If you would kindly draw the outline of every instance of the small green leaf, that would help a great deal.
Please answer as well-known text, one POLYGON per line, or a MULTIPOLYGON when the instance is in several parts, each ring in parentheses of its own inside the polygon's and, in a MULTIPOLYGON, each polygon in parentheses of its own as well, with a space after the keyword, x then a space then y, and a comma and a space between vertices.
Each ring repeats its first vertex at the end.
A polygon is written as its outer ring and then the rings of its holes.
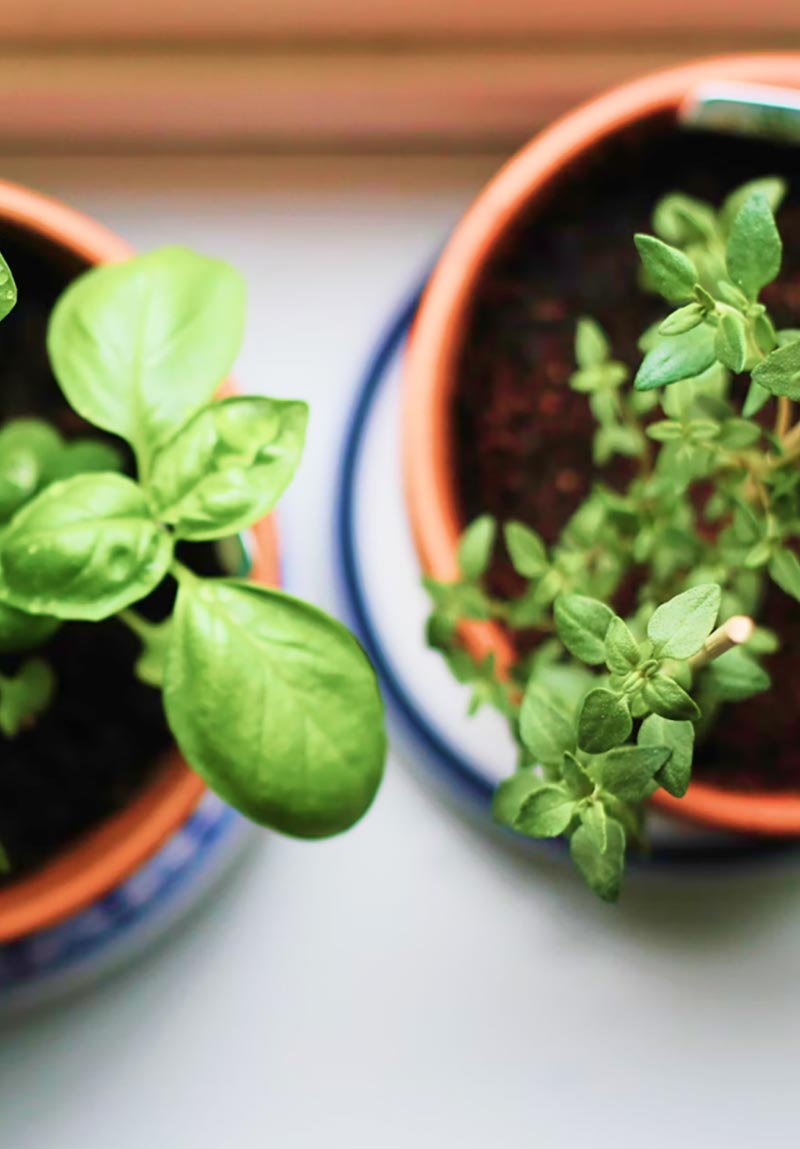
POLYGON ((636 390, 645 391, 699 376, 716 362, 715 332, 706 322, 682 334, 664 338, 646 355, 637 373, 634 384, 636 390))
POLYGON ((643 701, 652 712, 665 718, 677 720, 695 720, 700 717, 700 709, 689 694, 673 679, 663 674, 658 674, 646 681, 642 694, 643 701))
POLYGON ((540 788, 545 784, 540 775, 530 768, 526 768, 517 771, 510 777, 502 782, 495 791, 492 804, 492 814, 495 821, 502 825, 513 827, 524 802, 536 790, 540 788))
POLYGON ((574 723, 567 709, 559 699, 531 678, 524 693, 520 713, 520 738, 535 761, 546 766, 560 767, 565 752, 574 752, 576 748, 576 737, 574 723))
POLYGON ((98 439, 85 438, 66 443, 53 461, 51 479, 65 479, 84 473, 119 472, 124 467, 121 453, 111 444, 98 439))
POLYGON ((605 853, 608 845, 608 816, 606 808, 602 801, 595 800, 582 808, 580 812, 580 821, 587 829, 595 840, 601 853, 605 853))
POLYGON ((683 797, 687 790, 690 782, 694 745, 694 727, 690 721, 674 721, 664 718, 657 714, 652 714, 644 720, 639 730, 637 741, 640 747, 667 747, 671 752, 670 757, 656 775, 656 782, 670 794, 678 798, 683 797))
POLYGON ((522 523, 511 521, 504 525, 504 539, 514 569, 524 578, 536 578, 542 575, 548 568, 549 563, 546 547, 540 536, 533 530, 522 523))
POLYGON ((142 647, 134 667, 134 672, 139 680, 152 687, 159 688, 163 687, 164 667, 171 639, 172 625, 171 616, 160 622, 152 622, 130 611, 124 611, 120 617, 126 622, 140 640, 142 647))
POLYGON ((24 611, 67 619, 101 620, 144 597, 164 578, 172 557, 172 544, 168 533, 153 519, 144 493, 131 479, 115 474, 87 474, 52 484, 17 514, 0 541, 4 601, 24 611))
POLYGON ((60 626, 60 620, 43 615, 31 615, 4 603, 0 602, 0 653, 12 652, 17 653, 37 647, 49 639, 60 626))
POLYGON ((514 822, 514 828, 529 837, 544 838, 556 837, 566 830, 575 814, 577 803, 565 786, 553 784, 545 784, 531 793, 524 801, 517 817, 514 822))
POLYGON ((667 746, 640 746, 624 746, 613 749, 601 758, 592 772, 603 789, 609 791, 622 801, 631 802, 640 802, 649 795, 655 775, 668 763, 672 750, 667 746))
POLYGON ((164 702, 168 723, 186 760, 217 793, 251 819, 297 837, 316 838, 339 833, 357 821, 371 804, 382 776, 386 745, 382 704, 375 675, 360 645, 343 626, 316 608, 280 592, 236 580, 183 578, 178 591, 164 673, 164 702))
POLYGON ((565 753, 562 765, 562 774, 563 780, 569 791, 577 798, 586 797, 591 793, 594 787, 591 779, 579 760, 572 753, 565 753))
POLYGON ((723 422, 720 430, 719 441, 721 445, 730 450, 741 450, 753 446, 760 440, 762 432, 758 425, 745 418, 731 418, 723 422))
POLYGON ((55 688, 55 679, 51 667, 43 659, 35 658, 24 662, 15 676, 0 676, 0 730, 8 737, 14 737, 23 729, 28 726, 48 707, 55 688))
POLYGON ((637 234, 634 238, 637 249, 648 277, 659 293, 670 302, 679 303, 692 299, 695 285, 699 279, 697 270, 691 259, 681 251, 652 236, 641 234, 637 234))
POLYGON ((715 351, 717 359, 736 374, 744 371, 747 355, 747 333, 744 319, 738 312, 726 312, 721 316, 715 339, 715 351))
POLYGON ((618 695, 604 688, 596 688, 588 693, 583 702, 578 718, 578 743, 581 749, 589 753, 596 754, 605 752, 626 741, 632 731, 632 719, 626 702, 618 695))
POLYGON ((496 522, 491 515, 483 515, 473 521, 462 534, 458 547, 458 563, 463 579, 474 580, 480 578, 485 572, 490 562, 496 534, 496 522))
POLYGON ((753 383, 769 393, 795 399, 800 398, 800 340, 778 347, 755 367, 752 374, 753 383))
POLYGON ((0 255, 0 321, 6 317, 16 305, 17 299, 17 288, 13 276, 9 267, 2 255, 0 255))
POLYGON ((648 623, 647 633, 654 645, 655 657, 681 659, 689 658, 699 650, 714 627, 719 610, 721 598, 721 588, 716 584, 705 584, 693 587, 658 607, 648 623))
POLYGON ((575 342, 575 356, 578 366, 584 370, 604 364, 610 355, 610 347, 606 336, 599 324, 591 318, 580 318, 577 324, 575 342))
POLYGON ((747 419, 751 418, 757 414, 766 404, 771 399, 771 393, 766 389, 753 380, 750 385, 743 405, 742 412, 743 416, 747 419))
POLYGON ((776 213, 786 195, 787 189, 786 181, 779 177, 763 177, 748 182, 739 187, 726 198, 720 211, 720 218, 725 232, 729 231, 737 215, 744 204, 752 195, 759 193, 765 198, 773 214, 776 213))
POLYGON ((769 689, 771 684, 770 677, 754 658, 741 648, 733 648, 713 661, 708 668, 720 700, 734 702, 743 701, 769 689))
POLYGON ((602 664, 605 659, 605 638, 608 627, 614 616, 612 610, 606 605, 598 600, 575 594, 558 596, 554 604, 554 617, 558 636, 572 655, 590 665, 602 664))
POLYGON ((745 200, 732 222, 726 253, 727 267, 733 281, 752 300, 756 298, 761 288, 773 281, 780 271, 782 256, 782 244, 768 200, 761 191, 756 191, 745 200))
POLYGON ((683 438, 684 434, 684 429, 682 424, 673 420, 660 420, 650 424, 646 429, 647 436, 655 441, 662 442, 676 441, 683 438))
POLYGON ((63 441, 57 431, 39 419, 15 419, 5 424, 0 432, 0 521, 6 521, 43 486, 54 476, 55 462, 64 450, 63 441))
POLYGON ((706 309, 700 302, 692 302, 671 313, 660 325, 658 330, 661 335, 668 336, 681 334, 693 329, 705 320, 706 309))
POLYGON ((699 242, 703 243, 714 236, 716 231, 716 219, 714 209, 705 202, 681 193, 671 193, 661 198, 656 206, 653 217, 653 228, 668 244, 683 245, 699 242))
POLYGON ((241 344, 245 314, 245 287, 240 275, 225 263, 176 247, 169 247, 120 263, 101 266, 82 274, 60 297, 50 319, 47 346, 55 375, 71 406, 90 423, 124 437, 134 447, 140 467, 145 469, 154 450, 165 442, 197 409, 206 404, 228 374, 241 344))
POLYGON ((611 903, 618 901, 624 868, 625 854, 625 833, 620 823, 615 818, 607 818, 605 825, 605 841, 598 825, 584 822, 573 834, 570 841, 570 855, 577 868, 592 891, 604 901, 611 903))
POLYGON ((625 675, 640 665, 642 658, 639 646, 627 625, 623 620, 615 616, 611 621, 608 628, 605 644, 605 660, 609 670, 618 675, 625 675))
POLYGON ((175 527, 177 537, 194 540, 210 540, 236 533, 269 514, 292 479, 302 454, 308 415, 306 403, 255 397, 239 397, 213 403, 197 412, 153 458, 147 487, 158 519, 175 527))
POLYGON ((769 572, 772 579, 780 588, 795 599, 800 600, 800 561, 793 552, 782 547, 773 556, 769 565, 769 572))

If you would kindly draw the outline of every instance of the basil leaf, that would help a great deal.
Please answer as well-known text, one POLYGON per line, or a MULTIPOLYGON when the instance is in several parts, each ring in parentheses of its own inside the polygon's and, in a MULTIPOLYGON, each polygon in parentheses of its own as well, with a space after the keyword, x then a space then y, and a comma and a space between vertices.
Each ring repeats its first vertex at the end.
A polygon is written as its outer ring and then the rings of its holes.
POLYGON ((6 521, 52 477, 55 461, 65 448, 59 433, 42 421, 35 419, 17 419, 9 422, 0 431, 0 521, 6 521))
POLYGON ((771 684, 770 676, 746 651, 739 647, 730 650, 713 661, 708 668, 718 695, 722 701, 743 701, 769 689, 771 684))
POLYGON ((610 751, 599 760, 591 772, 603 789, 609 791, 622 801, 631 802, 640 802, 650 794, 654 777, 667 763, 671 755, 671 750, 668 746, 644 747, 640 746, 621 746, 610 751))
POLYGON ((59 620, 45 615, 31 615, 0 601, 0 653, 10 652, 15 653, 30 649, 40 645, 53 635, 60 625, 59 620))
POLYGON ((654 645, 654 656, 663 658, 686 659, 698 652, 715 625, 721 601, 721 588, 716 584, 704 584, 689 589, 658 607, 651 617, 647 627, 647 633, 654 645))
POLYGON ((254 821, 298 837, 317 838, 339 833, 354 824, 370 806, 382 776, 386 745, 381 698, 374 673, 360 645, 344 627, 318 609, 277 591, 236 580, 183 579, 179 585, 164 673, 164 701, 168 722, 187 761, 220 796, 254 821))
POLYGON ((565 752, 574 752, 576 748, 576 736, 572 717, 561 701, 530 679, 522 700, 520 715, 520 736, 524 745, 537 763, 547 766, 560 766, 565 752))
POLYGON ((647 353, 637 373, 634 383, 636 390, 645 391, 699 376, 716 362, 715 332, 706 322, 684 333, 664 338, 651 350, 647 353))
POLYGON ((202 409, 154 456, 147 486, 157 518, 175 527, 178 538, 194 540, 217 539, 240 531, 271 511, 293 477, 302 453, 309 410, 305 403, 250 397, 218 401, 202 409))
POLYGON ((168 247, 121 263, 96 267, 78 278, 58 299, 50 320, 47 343, 54 374, 72 407, 89 422, 123 437, 133 446, 141 470, 145 473, 152 453, 196 410, 207 402, 230 370, 241 344, 245 312, 245 290, 241 276, 225 263, 176 247, 168 247))
POLYGON ((668 748, 672 753, 664 765, 656 773, 656 782, 669 793, 678 798, 683 797, 690 783, 694 744, 694 727, 690 721, 674 721, 664 718, 657 714, 652 714, 645 719, 640 728, 637 739, 638 745, 644 747, 668 748))
POLYGON ((535 578, 545 573, 549 565, 546 547, 540 536, 530 528, 521 523, 511 521, 504 525, 504 539, 514 569, 525 578, 535 578))
POLYGON ((605 660, 609 669, 613 674, 624 675, 637 668, 641 664, 642 658, 639 646, 626 624, 622 619, 615 616, 609 625, 605 643, 605 660))
POLYGON ((781 589, 794 598, 800 600, 800 562, 793 552, 782 547, 773 556, 769 564, 769 572, 772 579, 781 589))
POLYGON ((2 255, 0 255, 0 321, 6 317, 16 305, 17 299, 17 288, 13 276, 9 267, 2 255))
POLYGON ((570 841, 570 852, 571 858, 591 890, 603 900, 612 903, 618 900, 624 868, 625 852, 625 833, 620 823, 613 818, 607 818, 605 824, 605 842, 598 824, 584 822, 573 834, 570 841))
POLYGON ((0 560, 4 582, 3 599, 13 606, 33 614, 45 614, 64 619, 99 620, 113 614, 148 594, 164 578, 172 557, 172 543, 166 531, 153 520, 143 491, 131 479, 115 474, 82 475, 50 485, 17 514, 0 541, 0 560))
POLYGON ((492 813, 494 820, 500 824, 512 827, 522 807, 524 801, 536 790, 544 785, 543 779, 532 768, 525 768, 516 772, 497 787, 492 801, 492 813))
POLYGON ((652 712, 665 718, 679 720, 695 720, 700 717, 700 710, 690 695, 671 678, 662 674, 657 674, 646 682, 642 692, 643 701, 652 712))
POLYGON ((46 709, 49 704, 55 689, 55 680, 53 672, 48 663, 41 659, 35 658, 24 662, 15 676, 0 676, 0 730, 8 737, 14 737, 23 729, 32 724, 36 717, 46 709))
POLYGON ((644 268, 648 278, 658 292, 669 302, 680 303, 692 299, 695 285, 698 280, 698 272, 692 260, 683 252, 650 235, 636 234, 634 240, 644 268))
POLYGON ((606 633, 614 616, 613 611, 605 604, 595 599, 575 594, 558 596, 554 604, 554 618, 559 637, 569 652, 582 661, 590 665, 602 664, 605 658, 605 641, 606 633))
POLYGON ((752 375, 753 384, 765 389, 767 393, 786 396, 792 399, 800 399, 800 340, 780 347, 773 351, 754 368, 752 375))
POLYGON ((769 203, 761 192, 755 192, 749 196, 741 206, 732 223, 726 251, 726 263, 733 282, 742 289, 751 301, 758 296, 760 289, 773 281, 779 273, 782 259, 782 244, 769 203))
POLYGON ((628 705, 620 696, 602 688, 596 688, 588 693, 583 701, 578 718, 578 743, 581 749, 592 754, 602 753, 626 741, 632 731, 632 721, 628 705))
POLYGON ((563 833, 569 825, 575 813, 577 802, 564 786, 553 784, 545 784, 533 791, 524 801, 514 823, 514 828, 530 837, 545 838, 555 837, 563 833))
POLYGON ((115 446, 102 440, 86 438, 72 441, 65 444, 53 462, 51 474, 53 479, 66 479, 80 474, 121 471, 123 467, 122 456, 115 446))
POLYGON ((463 533, 459 542, 457 555, 459 567, 462 577, 469 580, 475 580, 484 574, 489 565, 496 535, 496 522, 491 515, 483 515, 472 522, 463 533))

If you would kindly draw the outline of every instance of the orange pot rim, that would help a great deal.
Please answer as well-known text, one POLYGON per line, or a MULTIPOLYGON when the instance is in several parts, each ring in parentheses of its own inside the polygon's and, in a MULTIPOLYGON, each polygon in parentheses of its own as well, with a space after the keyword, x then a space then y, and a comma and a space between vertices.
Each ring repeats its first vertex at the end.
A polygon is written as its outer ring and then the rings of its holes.
MULTIPOLYGON (((617 87, 559 119, 508 160, 465 213, 442 253, 424 293, 409 342, 404 373, 403 453, 405 493, 413 537, 423 569, 432 577, 446 581, 458 576, 456 549, 461 528, 452 476, 451 398, 455 385, 455 368, 475 288, 489 257, 505 234, 547 189, 552 179, 578 157, 626 127, 659 115, 676 114, 682 102, 704 83, 719 81, 771 84, 782 87, 800 87, 800 53, 761 53, 715 57, 660 71, 617 87)), ((800 836, 800 794, 733 791, 695 782, 680 801, 660 790, 653 800, 655 806, 676 817, 734 831, 777 836, 800 836)), ((491 623, 467 623, 462 632, 469 649, 480 659, 494 652, 499 667, 506 669, 514 658, 510 642, 498 626, 491 623)))
MULTIPOLYGON (((95 902, 135 873, 188 819, 207 789, 174 749, 166 755, 154 777, 131 803, 60 853, 42 869, 0 891, 0 943, 8 942, 58 924, 95 902)), ((130 245, 100 224, 53 199, 0 180, 0 219, 68 252, 93 265, 123 260, 134 254, 130 245)), ((277 534, 273 519, 265 519, 253 528, 252 579, 274 585, 279 581, 277 534)))

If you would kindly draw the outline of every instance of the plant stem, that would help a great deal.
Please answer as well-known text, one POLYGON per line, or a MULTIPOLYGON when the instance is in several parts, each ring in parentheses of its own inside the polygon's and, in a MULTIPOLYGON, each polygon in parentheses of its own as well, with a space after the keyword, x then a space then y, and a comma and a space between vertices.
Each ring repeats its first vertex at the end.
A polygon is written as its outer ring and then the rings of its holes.
POLYGON ((131 630, 136 636, 145 641, 153 629, 157 625, 145 619, 134 611, 130 609, 126 609, 119 612, 117 616, 119 620, 131 630))
POLYGON ((712 633, 698 652, 688 660, 688 665, 693 673, 702 668, 712 661, 733 648, 749 641, 755 629, 755 622, 748 616, 740 615, 733 617, 712 633))
POLYGON ((785 396, 779 396, 774 431, 776 436, 781 439, 785 439, 791 426, 792 414, 792 404, 790 399, 785 396))

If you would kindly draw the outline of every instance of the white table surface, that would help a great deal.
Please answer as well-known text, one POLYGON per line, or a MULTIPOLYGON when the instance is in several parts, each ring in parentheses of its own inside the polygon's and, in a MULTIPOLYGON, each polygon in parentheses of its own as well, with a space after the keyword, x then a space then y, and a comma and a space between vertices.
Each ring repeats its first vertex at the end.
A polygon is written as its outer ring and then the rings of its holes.
MULTIPOLYGON (((800 1013, 800 865, 746 876, 632 883, 617 910, 597 904, 562 870, 508 855, 448 808, 394 753, 383 789, 370 816, 347 837, 311 845, 268 836, 214 902, 139 964, 69 1003, 8 1025, 0 1035, 0 1146, 4 1149, 317 1149, 466 1149, 506 1145, 731 1148, 797 1141, 796 1086, 800 1013)), ((4 158, 0 174, 51 192, 100 218, 142 248, 180 241, 234 261, 249 281, 251 321, 238 375, 248 389, 310 398, 314 410, 305 465, 283 508, 291 588, 333 606, 330 515, 339 440, 356 374, 379 324, 497 161, 491 157, 431 158, 4 158)))

